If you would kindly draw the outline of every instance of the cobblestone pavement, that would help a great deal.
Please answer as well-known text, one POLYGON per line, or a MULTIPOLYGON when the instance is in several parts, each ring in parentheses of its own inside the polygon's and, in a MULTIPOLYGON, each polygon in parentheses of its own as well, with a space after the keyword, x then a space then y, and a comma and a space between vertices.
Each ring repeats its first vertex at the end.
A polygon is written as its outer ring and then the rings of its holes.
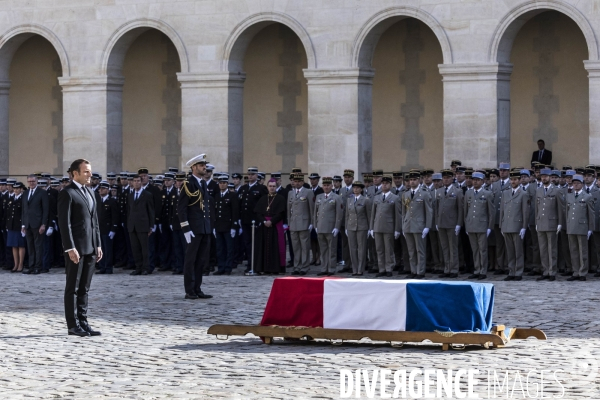
MULTIPOLYGON (((499 277, 492 278, 496 286, 495 322, 513 326, 542 328, 548 334, 549 341, 526 340, 513 341, 506 348, 493 350, 475 349, 442 351, 439 346, 423 344, 394 348, 384 343, 359 343, 337 346, 322 342, 301 344, 278 342, 270 346, 251 336, 220 340, 206 334, 207 327, 217 323, 258 324, 274 277, 244 277, 239 267, 232 276, 205 276, 204 292, 215 296, 212 300, 183 300, 182 277, 164 273, 133 277, 118 269, 114 275, 96 275, 92 283, 89 317, 92 326, 103 332, 101 337, 83 338, 67 336, 62 303, 64 275, 60 269, 47 274, 30 276, 0 272, 0 399, 39 398, 261 398, 338 398, 340 393, 340 368, 355 369, 387 368, 392 370, 419 368, 476 368, 485 373, 489 370, 504 371, 521 372, 523 380, 529 370, 564 370, 557 375, 564 386, 564 398, 600 399, 600 380, 597 373, 600 354, 600 280, 592 278, 585 282, 567 282, 562 278, 555 282, 536 282, 531 278, 518 282, 501 282, 499 277)), ((543 396, 561 395, 561 388, 557 385, 547 385, 543 396)), ((486 385, 481 380, 474 390, 483 398, 487 398, 486 385)), ((512 398, 523 398, 517 385, 512 398)))

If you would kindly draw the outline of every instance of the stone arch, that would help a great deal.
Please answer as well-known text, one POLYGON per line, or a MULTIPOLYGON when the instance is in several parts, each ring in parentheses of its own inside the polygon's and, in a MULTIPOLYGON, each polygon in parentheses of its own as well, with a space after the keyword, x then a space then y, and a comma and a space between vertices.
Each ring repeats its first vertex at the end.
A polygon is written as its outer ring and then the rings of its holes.
POLYGON ((8 80, 8 75, 13 56, 19 47, 28 39, 35 35, 39 35, 51 43, 58 55, 61 63, 62 71, 62 76, 66 77, 70 76, 70 69, 69 58, 63 45, 57 35, 47 28, 43 26, 35 24, 25 24, 11 28, 0 37, 0 79, 4 79, 8 80))
POLYGON ((267 26, 276 23, 281 23, 289 28, 300 38, 307 56, 308 69, 317 69, 317 64, 316 55, 312 41, 306 29, 296 20, 290 16, 277 12, 268 12, 255 14, 244 19, 235 27, 225 43, 221 67, 223 71, 234 72, 242 72, 245 53, 248 46, 257 33, 267 26))
POLYGON ((578 26, 585 37, 588 48, 588 59, 594 61, 598 60, 598 46, 593 29, 585 16, 576 8, 564 2, 552 0, 542 1, 531 0, 514 8, 507 13, 501 21, 495 31, 489 47, 488 58, 490 62, 509 63, 513 43, 519 31, 525 23, 535 16, 545 11, 553 10, 564 14, 573 20, 578 26))
POLYGON ((176 48, 180 59, 181 71, 184 73, 189 72, 189 62, 186 48, 181 38, 175 30, 167 23, 157 19, 143 18, 126 22, 117 29, 111 36, 104 49, 100 70, 100 75, 107 76, 120 77, 122 74, 123 63, 128 49, 133 42, 143 33, 150 29, 155 29, 163 33, 169 38, 176 48))
POLYGON ((354 41, 352 53, 352 68, 370 68, 374 52, 381 35, 391 26, 402 19, 412 17, 424 23, 433 31, 439 42, 442 50, 444 64, 451 64, 453 59, 451 46, 445 31, 438 21, 430 14, 418 8, 409 6, 401 6, 384 9, 372 16, 361 28, 354 41))

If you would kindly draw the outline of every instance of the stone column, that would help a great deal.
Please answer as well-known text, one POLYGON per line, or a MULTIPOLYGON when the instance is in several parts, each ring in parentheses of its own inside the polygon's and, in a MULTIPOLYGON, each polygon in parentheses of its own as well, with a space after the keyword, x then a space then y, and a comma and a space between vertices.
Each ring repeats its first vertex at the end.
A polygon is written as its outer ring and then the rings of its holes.
POLYGON ((354 169, 358 180, 361 173, 370 172, 372 168, 372 82, 375 71, 368 69, 350 69, 310 70, 306 69, 304 74, 308 82, 308 172, 318 172, 322 176, 341 175, 344 169, 354 169))
POLYGON ((217 72, 213 73, 178 73, 178 79, 181 84, 182 102, 182 129, 181 140, 182 168, 188 160, 201 153, 206 153, 209 161, 219 170, 243 173, 243 86, 245 79, 245 74, 241 73, 217 72))
MULTIPOLYGON (((0 176, 6 177, 9 173, 9 98, 10 80, 0 80, 0 176)), ((16 155, 12 156, 16 158, 16 155)))
POLYGON ((600 85, 600 61, 584 61, 585 68, 588 72, 589 84, 589 163, 598 165, 600 162, 600 111, 600 85))
POLYGON ((510 161, 510 75, 512 71, 512 64, 489 63, 491 64, 439 64, 440 73, 443 77, 444 99, 444 166, 448 168, 452 159, 460 159, 464 165, 478 168, 489 167, 497 167, 498 163, 510 161))
POLYGON ((123 78, 111 78, 104 76, 95 77, 65 77, 59 78, 59 82, 63 89, 63 163, 62 170, 64 174, 72 161, 78 158, 84 158, 90 161, 93 171, 104 175, 110 171, 119 172, 122 167, 122 96, 123 78))

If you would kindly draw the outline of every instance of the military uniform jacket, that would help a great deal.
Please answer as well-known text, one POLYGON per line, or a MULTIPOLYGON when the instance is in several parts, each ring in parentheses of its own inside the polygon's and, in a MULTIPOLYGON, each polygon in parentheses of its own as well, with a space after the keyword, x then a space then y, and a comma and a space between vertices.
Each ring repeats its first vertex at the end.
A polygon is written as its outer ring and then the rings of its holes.
POLYGON ((512 189, 503 192, 501 204, 500 217, 500 228, 503 233, 519 233, 521 229, 526 229, 528 226, 529 217, 530 201, 528 194, 520 187, 518 187, 513 197, 512 189))
POLYGON ((456 226, 462 226, 464 209, 463 202, 464 196, 461 188, 456 188, 453 184, 448 187, 447 193, 445 187, 438 189, 435 193, 436 198, 435 198, 437 213, 435 220, 438 228, 441 229, 455 229, 456 226))
POLYGON ((366 189, 366 196, 372 199, 374 199, 376 195, 380 194, 381 192, 381 185, 378 187, 374 185, 372 186, 371 186, 366 189))
POLYGON ((290 231, 297 231, 308 230, 308 228, 312 223, 315 202, 313 190, 302 187, 298 194, 294 188, 288 194, 287 216, 289 228, 290 231))
MULTIPOLYGON (((171 212, 169 219, 169 223, 172 227, 173 231, 180 231, 181 227, 177 209, 178 207, 178 203, 180 196, 180 191, 175 186, 170 194, 171 204, 172 202, 170 210, 171 212)), ((237 196, 236 193, 233 194, 237 196)))
POLYGON ((385 201, 383 193, 377 194, 373 200, 370 223, 370 229, 377 233, 387 233, 402 232, 402 204, 398 196, 390 192, 385 194, 385 201))
POLYGON ((432 204, 433 200, 430 192, 421 189, 417 189, 413 198, 411 198, 412 190, 408 190, 402 194, 402 229, 404 233, 421 233, 426 228, 431 229, 433 220, 433 208, 432 204))
POLYGON ((215 197, 220 191, 218 183, 216 182, 211 178, 209 181, 206 181, 208 194, 212 197, 215 198, 215 197))
POLYGON ((500 179, 492 184, 492 192, 494 195, 495 219, 495 225, 500 225, 500 213, 502 196, 504 195, 506 190, 512 190, 509 179, 507 179, 507 183, 502 186, 500 179))
POLYGON ((121 218, 119 219, 123 222, 121 223, 126 223, 127 218, 128 204, 128 196, 131 191, 131 186, 127 186, 122 188, 121 193, 120 193, 118 198, 120 213, 121 218))
POLYGON ((346 200, 345 225, 345 229, 349 231, 365 231, 369 230, 371 218, 372 204, 372 200, 362 194, 355 202, 355 196, 350 197, 346 200))
POLYGON ((259 199, 268 192, 267 188, 259 183, 255 183, 254 185, 244 184, 239 191, 239 213, 242 224, 252 225, 252 221, 256 221, 256 215, 254 210, 259 199))
POLYGON ((101 198, 98 202, 98 212, 99 226, 101 235, 108 235, 111 231, 116 233, 119 225, 120 215, 118 202, 109 195, 105 202, 101 198))
POLYGON ((237 195, 227 190, 223 196, 218 192, 215 196, 215 224, 214 229, 218 232, 225 232, 229 233, 230 229, 238 230, 239 228, 238 222, 239 218, 239 199, 237 195))
POLYGON ((342 223, 344 211, 342 197, 332 192, 327 195, 324 192, 316 196, 315 203, 313 221, 313 225, 317 230, 318 233, 331 233, 335 229, 340 230, 342 223))
POLYGON ((543 186, 536 189, 535 206, 535 223, 537 231, 542 232, 556 231, 559 224, 560 225, 564 226, 565 195, 561 190, 552 184, 551 183, 546 191, 543 186))
POLYGON ((179 217, 181 229, 185 233, 192 231, 195 235, 204 234, 212 234, 211 211, 211 201, 204 180, 201 185, 193 174, 185 181, 180 194, 177 207, 177 212, 179 217))
POLYGON ((23 194, 22 193, 18 200, 14 200, 14 196, 9 199, 6 203, 4 213, 5 225, 3 225, 3 228, 14 231, 21 231, 22 222, 22 198, 23 194))
POLYGON ((595 220, 593 198, 591 194, 587 194, 583 188, 578 197, 575 197, 574 191, 566 195, 566 224, 567 234, 572 235, 587 235, 588 231, 594 231, 595 225, 595 220))
POLYGON ((594 227, 594 231, 596 232, 600 231, 600 189, 599 191, 593 192, 592 195, 593 200, 594 204, 594 221, 595 219, 594 227))
POLYGON ((173 201, 173 197, 176 193, 176 189, 173 185, 170 191, 165 188, 161 191, 162 199, 161 214, 160 219, 160 223, 166 227, 166 226, 170 225, 170 217, 172 213, 173 201))
POLYGON ((494 196, 491 191, 480 189, 475 195, 475 190, 468 190, 465 195, 463 203, 464 205, 464 225, 467 233, 486 233, 488 229, 493 229, 495 220, 494 196))

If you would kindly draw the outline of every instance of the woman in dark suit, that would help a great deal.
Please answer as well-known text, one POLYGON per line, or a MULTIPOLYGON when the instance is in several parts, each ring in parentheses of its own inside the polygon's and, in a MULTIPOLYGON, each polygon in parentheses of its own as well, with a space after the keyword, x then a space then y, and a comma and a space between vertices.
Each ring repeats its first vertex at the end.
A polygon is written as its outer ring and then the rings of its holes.
POLYGON ((12 247, 12 250, 15 267, 10 272, 22 272, 24 263, 26 241, 21 231, 22 221, 22 195, 24 188, 23 183, 18 182, 13 185, 14 193, 14 197, 7 205, 6 228, 8 232, 7 243, 7 247, 12 247))

